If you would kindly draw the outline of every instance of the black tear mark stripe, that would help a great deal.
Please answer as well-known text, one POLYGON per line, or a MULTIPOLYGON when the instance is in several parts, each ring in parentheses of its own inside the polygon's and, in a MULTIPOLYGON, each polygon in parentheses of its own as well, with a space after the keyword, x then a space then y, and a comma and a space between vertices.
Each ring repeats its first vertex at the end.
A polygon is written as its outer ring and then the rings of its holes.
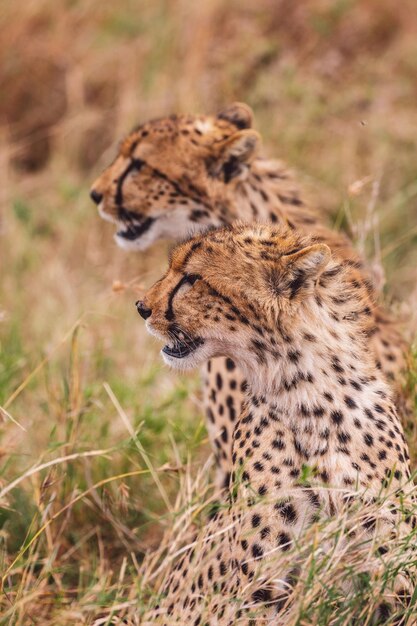
POLYGON ((133 241, 145 233, 152 225, 155 220, 153 217, 149 217, 138 223, 140 217, 137 213, 130 211, 123 206, 123 193, 122 189, 124 181, 131 171, 135 169, 139 171, 146 163, 140 159, 132 159, 118 180, 115 201, 118 207, 118 218, 128 226, 126 230, 119 231, 118 235, 126 240, 133 241))
POLYGON ((121 175, 118 180, 116 192, 115 199, 116 204, 121 207, 123 203, 123 196, 122 187, 125 180, 129 173, 135 169, 140 170, 145 164, 144 160, 138 159, 132 159, 128 165, 125 170, 121 175))
POLYGON ((179 290, 186 282, 186 276, 183 276, 180 280, 172 290, 169 295, 167 308, 165 314, 165 318, 169 321, 175 320, 175 315, 173 309, 173 301, 176 294, 179 290))
MULTIPOLYGON (((173 301, 176 294, 182 286, 190 281, 190 275, 184 275, 172 290, 169 295, 167 308, 165 314, 165 318, 169 321, 175 320, 175 315, 173 309, 173 301)), ((194 279, 201 278, 200 275, 195 275, 195 274, 191 277, 194 279)))

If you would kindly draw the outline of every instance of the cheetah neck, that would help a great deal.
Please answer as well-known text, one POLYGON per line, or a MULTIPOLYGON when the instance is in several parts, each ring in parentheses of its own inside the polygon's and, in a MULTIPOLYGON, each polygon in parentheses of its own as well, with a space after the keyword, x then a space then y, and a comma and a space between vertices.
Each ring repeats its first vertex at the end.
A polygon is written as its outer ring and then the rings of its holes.
MULTIPOLYGON (((381 373, 376 369, 373 359, 366 347, 363 334, 355 326, 356 321, 336 322, 325 307, 312 303, 300 313, 296 329, 285 331, 280 327, 281 347, 277 352, 278 341, 269 345, 265 339, 262 353, 256 355, 257 363, 247 362, 244 367, 252 393, 249 398, 248 407, 250 418, 242 417, 240 429, 262 436, 263 425, 270 421, 281 434, 279 439, 292 449, 291 462, 298 465, 298 473, 303 464, 326 467, 336 483, 353 484, 357 474, 357 468, 364 465, 362 458, 367 445, 380 446, 377 442, 380 436, 389 433, 389 446, 396 445, 406 461, 407 454, 399 421, 392 403, 389 389, 381 373), (355 431, 362 446, 362 451, 353 445, 355 431)), ((254 448, 251 459, 261 463, 266 449, 259 444, 259 450, 254 448)), ((272 449, 272 455, 276 453, 276 462, 283 462, 281 451, 272 449)), ((380 488, 380 476, 371 480, 380 488)), ((382 447, 377 450, 384 455, 388 452, 382 447)), ((364 487, 368 478, 360 478, 364 487)))
POLYGON ((359 404, 365 407, 374 399, 374 392, 376 388, 384 390, 384 394, 388 396, 387 386, 382 376, 376 368, 359 330, 356 337, 353 323, 345 326, 334 322, 328 313, 313 303, 305 313, 301 312, 295 329, 286 330, 282 324, 275 345, 265 340, 265 362, 260 362, 260 353, 255 356, 258 360, 256 367, 252 364, 247 373, 251 388, 257 396, 273 397, 278 400, 282 411, 290 419, 298 419, 300 413, 306 417, 312 415, 322 402, 324 394, 331 394, 333 398, 332 404, 337 408, 346 407, 345 397, 354 396, 359 404), (311 313, 312 307, 317 309, 312 317, 311 313))
POLYGON ((300 197, 296 182, 290 171, 279 161, 258 158, 253 163, 246 178, 232 187, 227 197, 216 203, 224 221, 233 221, 238 218, 247 221, 254 221, 280 223, 286 223, 292 226, 308 226, 318 222, 316 211, 306 205, 304 199, 300 197))

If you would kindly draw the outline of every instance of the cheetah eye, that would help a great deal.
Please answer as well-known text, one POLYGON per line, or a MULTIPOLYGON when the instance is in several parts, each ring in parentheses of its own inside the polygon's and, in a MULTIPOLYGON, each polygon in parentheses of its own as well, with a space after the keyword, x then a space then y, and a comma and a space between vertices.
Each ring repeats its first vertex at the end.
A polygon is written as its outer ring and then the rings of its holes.
POLYGON ((132 170, 138 171, 142 170, 141 169, 145 164, 146 163, 142 160, 137 158, 133 158, 132 161, 132 170))
POLYGON ((195 282, 201 278, 201 276, 197 274, 188 274, 184 276, 185 280, 185 283, 191 285, 191 286, 195 284, 195 282))

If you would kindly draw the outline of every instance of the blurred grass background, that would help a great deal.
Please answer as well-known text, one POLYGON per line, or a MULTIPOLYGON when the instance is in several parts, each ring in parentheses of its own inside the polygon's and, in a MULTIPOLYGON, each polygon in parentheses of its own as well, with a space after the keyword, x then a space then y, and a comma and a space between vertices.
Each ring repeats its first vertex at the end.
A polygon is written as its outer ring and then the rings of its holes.
MULTIPOLYGON (((0 490, 22 476, 16 487, 5 495, 0 512, 0 571, 5 575, 0 624, 91 624, 99 611, 132 596, 132 581, 143 551, 157 545, 169 514, 148 467, 166 467, 161 473, 161 487, 174 502, 182 466, 189 458, 198 468, 208 452, 199 402, 197 376, 179 377, 163 368, 155 342, 147 337, 133 306, 137 294, 160 275, 166 263, 167 244, 161 244, 143 256, 129 255, 115 248, 112 226, 101 221, 87 195, 90 184, 115 153, 117 143, 136 123, 175 112, 211 112, 236 99, 252 105, 267 154, 287 160, 336 226, 346 228, 379 271, 386 300, 401 317, 411 341, 416 328, 417 276, 417 14, 415 0, 306 0, 241 0, 193 2, 189 0, 29 0, 25 3, 3 0, 0 7, 0 401, 0 490), (23 477, 28 468, 55 460, 56 464, 23 477), (123 473, 145 470, 139 476, 119 478, 123 473), (91 450, 107 451, 93 457, 81 456, 91 450)), ((410 370, 410 384, 415 384, 416 372, 410 370)))

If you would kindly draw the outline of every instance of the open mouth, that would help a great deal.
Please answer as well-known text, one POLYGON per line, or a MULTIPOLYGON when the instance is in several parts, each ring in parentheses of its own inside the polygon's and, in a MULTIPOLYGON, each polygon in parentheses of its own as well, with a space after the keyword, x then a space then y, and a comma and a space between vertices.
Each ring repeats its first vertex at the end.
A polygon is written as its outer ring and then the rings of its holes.
POLYGON ((168 356, 179 359, 183 358, 188 356, 197 350, 200 346, 204 344, 204 340, 200 338, 181 338, 176 335, 183 333, 176 333, 173 341, 172 345, 165 345, 162 352, 168 356))
POLYGON ((123 238, 127 240, 132 241, 138 238, 146 232, 151 226, 155 220, 155 218, 149 217, 140 222, 132 222, 125 224, 125 227, 117 231, 117 236, 123 238))

